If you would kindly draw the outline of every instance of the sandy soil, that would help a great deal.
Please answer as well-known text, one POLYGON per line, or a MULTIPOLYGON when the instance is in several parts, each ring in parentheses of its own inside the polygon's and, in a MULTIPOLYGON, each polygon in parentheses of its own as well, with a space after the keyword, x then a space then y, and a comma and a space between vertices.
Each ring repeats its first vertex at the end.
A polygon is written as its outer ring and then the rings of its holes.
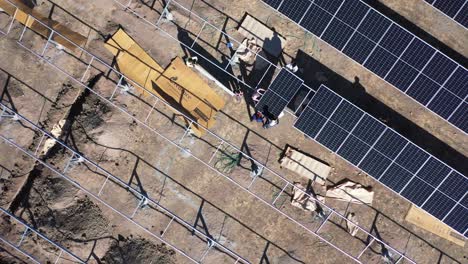
MULTIPOLYGON (((16 42, 22 28, 16 24, 8 36, 0 38, 0 57, 9 59, 0 61, 0 87, 10 95, 1 101, 13 103, 18 112, 50 132, 60 120, 68 120, 60 139, 77 152, 98 164, 104 171, 87 162, 67 165, 71 152, 59 146, 40 154, 43 161, 62 172, 84 189, 79 189, 70 182, 6 144, 0 144, 0 154, 1 200, 2 206, 78 256, 92 263, 189 263, 188 259, 154 237, 162 235, 170 243, 196 259, 203 257, 204 263, 233 263, 237 260, 217 248, 210 248, 204 236, 194 234, 163 210, 169 210, 188 224, 253 263, 347 263, 351 261, 230 181, 248 187, 252 181, 250 174, 252 162, 245 158, 240 159, 238 166, 227 168, 221 164, 226 157, 237 155, 234 150, 224 145, 216 152, 220 140, 210 134, 197 138, 186 134, 185 122, 160 102, 153 109, 154 98, 142 96, 133 90, 130 94, 117 93, 110 104, 20 47, 16 42), (140 208, 140 194, 144 194, 159 205, 150 204, 140 208), (189 149, 194 157, 188 156, 184 149, 189 149), (117 213, 115 209, 128 216, 130 220, 117 213), (116 177, 107 179, 106 171, 116 177)), ((313 84, 322 82, 381 119, 421 146, 464 173, 468 171, 464 161, 468 152, 466 137, 451 126, 315 37, 307 35, 297 27, 275 14, 259 1, 193 1, 179 0, 184 5, 241 41, 236 27, 246 11, 273 28, 288 39, 283 61, 297 57, 306 72, 306 81, 313 84)), ((333 166, 329 185, 347 178, 373 188, 375 195, 372 207, 327 200, 326 204, 341 213, 354 212, 361 226, 378 234, 387 242, 420 263, 465 263, 468 251, 406 222, 404 218, 410 204, 347 163, 292 128, 294 117, 286 115, 275 129, 265 130, 250 121, 249 107, 244 101, 238 102, 209 82, 226 101, 227 105, 217 116, 214 132, 290 181, 299 181, 306 185, 306 179, 279 167, 278 160, 286 144, 296 147, 333 166)), ((231 55, 224 38, 209 28, 199 32, 204 22, 180 8, 172 8, 175 20, 186 31, 164 22, 162 27, 169 35, 156 30, 134 15, 122 10, 112 0, 92 1, 85 0, 75 1, 56 1, 52 18, 89 37, 86 49, 110 64, 113 58, 103 46, 103 38, 117 29, 119 24, 161 65, 167 66, 174 57, 187 55, 187 51, 173 39, 192 40, 198 35, 200 45, 195 48, 221 63, 231 55)), ((393 1, 381 1, 386 5, 431 34, 441 42, 466 56, 467 32, 461 32, 459 26, 448 23, 437 13, 427 11, 428 17, 417 16, 418 10, 427 10, 422 1, 412 1, 408 5, 393 1), (433 26, 432 21, 442 21, 443 28, 433 26)), ((321 228, 320 235, 338 246, 356 254, 365 247, 366 236, 361 232, 353 239, 341 227, 346 226, 342 220, 336 218, 321 228)), ((80 52, 68 53, 51 47, 44 52, 48 59, 74 77, 81 78, 90 57, 80 52)), ((30 126, 11 121, 0 122, 0 132, 31 151, 42 148, 41 135, 34 132, 30 126)), ((84 78, 95 92, 109 99, 119 78, 113 74, 107 75, 102 66, 95 64, 84 78)), ((279 194, 285 183, 270 172, 265 171, 248 190, 270 203, 279 194)), ((315 215, 290 206, 289 197, 292 189, 288 188, 277 200, 275 207, 291 216, 307 228, 316 229, 321 222, 315 215)), ((34 235, 29 235, 21 247, 44 262, 53 261, 58 255, 58 250, 34 235)), ((146 5, 139 3, 130 6, 150 21, 156 21, 163 8, 159 0, 146 5)), ((23 230, 6 218, 0 224, 0 235, 18 242, 23 230)), ((1 242, 0 262, 11 263, 28 260, 1 242)), ((34 50, 41 51, 45 41, 27 31, 21 43, 34 50)), ((362 257, 366 263, 381 263, 380 246, 374 245, 362 257)), ((38 10, 47 13, 52 2, 40 1, 38 10)), ((246 82, 253 82, 257 78, 248 66, 246 82)), ((60 258, 61 263, 72 263, 71 257, 60 258)), ((316 193, 323 193, 323 187, 314 186, 316 193)), ((240 74, 241 69, 233 67, 234 74, 240 74)), ((4 18, 0 16, 0 25, 6 25, 4 18)))

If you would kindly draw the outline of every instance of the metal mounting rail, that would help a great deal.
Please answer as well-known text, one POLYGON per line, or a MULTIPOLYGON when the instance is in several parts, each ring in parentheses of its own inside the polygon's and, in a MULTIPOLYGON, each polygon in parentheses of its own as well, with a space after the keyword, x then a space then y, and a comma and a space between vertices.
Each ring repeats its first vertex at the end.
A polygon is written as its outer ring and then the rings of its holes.
MULTIPOLYGON (((215 247, 224 252, 234 259, 239 263, 250 263, 250 262, 207 235, 198 230, 189 223, 158 203, 158 202, 151 198, 146 194, 138 190, 118 177, 112 174, 93 161, 89 159, 84 155, 79 153, 57 138, 47 131, 43 129, 37 124, 23 116, 6 105, 2 102, 0 102, 0 107, 4 110, 1 112, 5 112, 14 117, 14 121, 23 121, 27 123, 37 132, 41 134, 41 142, 46 139, 51 139, 62 146, 64 148, 72 153, 62 172, 64 175, 73 163, 73 162, 80 163, 85 162, 94 167, 107 177, 101 186, 97 195, 99 197, 108 181, 111 180, 121 186, 126 190, 132 192, 137 197, 139 197, 140 201, 129 218, 132 219, 135 215, 138 209, 142 207, 143 203, 147 203, 152 205, 163 212, 164 214, 168 215, 171 220, 164 230, 162 237, 166 232, 172 223, 174 221, 178 223, 191 231, 191 232, 201 236, 206 240, 211 247, 215 247)), ((39 143, 34 152, 36 155, 41 145, 39 143)), ((197 263, 201 263, 201 261, 197 261, 197 263)))
POLYGON ((32 261, 37 264, 41 264, 35 257, 23 250, 17 246, 13 244, 4 238, 0 236, 0 241, 4 243, 10 247, 17 251, 32 261))
MULTIPOLYGON (((253 87, 242 80, 227 70, 227 69, 232 62, 234 58, 234 56, 230 58, 227 64, 224 68, 213 62, 197 51, 192 48, 198 40, 200 35, 207 25, 214 29, 221 34, 227 37, 229 37, 230 41, 235 42, 238 46, 246 49, 255 54, 255 57, 261 58, 264 62, 268 63, 268 68, 273 67, 279 70, 281 68, 272 63, 269 59, 259 53, 252 50, 247 47, 235 38, 231 36, 202 17, 187 8, 180 3, 174 0, 169 0, 164 8, 162 13, 156 23, 153 23, 137 12, 130 7, 130 5, 133 0, 129 0, 125 5, 119 0, 111 0, 120 6, 125 10, 127 10, 136 16, 141 19, 146 23, 155 28, 162 31, 163 33, 199 56, 237 81, 245 85, 250 89, 255 90, 261 82, 263 78, 259 81, 256 87, 253 87), (192 16, 202 21, 202 26, 192 44, 188 45, 182 42, 167 32, 159 26, 161 20, 164 13, 168 12, 168 9, 171 4, 177 5, 180 8, 187 12, 192 16)), ((307 88, 311 89, 311 88, 305 85, 307 88)))
MULTIPOLYGON (((107 64, 100 59, 67 38, 46 25, 32 16, 30 17, 51 30, 51 35, 55 34, 65 39, 75 46, 81 51, 92 57, 86 71, 83 74, 81 80, 77 79, 40 54, 30 49, 21 43, 22 38, 27 27, 25 26, 19 39, 18 44, 33 54, 70 78, 74 81, 102 99, 103 101, 108 103, 127 115, 138 123, 154 132, 156 134, 183 151, 188 151, 176 142, 175 142, 163 135, 155 129, 149 126, 146 121, 142 121, 134 116, 128 111, 118 106, 86 85, 83 81, 92 63, 97 61, 102 65, 107 67, 110 71, 115 73, 122 78, 119 80, 126 79, 130 80, 124 75, 107 64)), ((310 229, 288 214, 278 209, 275 205, 254 193, 248 188, 219 171, 213 166, 205 162, 201 158, 189 153, 194 158, 248 193, 252 195, 267 205, 274 210, 287 218, 327 244, 357 262, 362 263, 357 256, 361 257, 362 253, 355 256, 351 255, 323 237, 315 230, 310 229)), ((301 190, 299 190, 328 211, 342 220, 355 224, 358 229, 380 245, 391 250, 399 255, 399 260, 404 259, 412 263, 416 263, 406 256, 369 232, 356 223, 348 220, 344 216, 313 196, 301 190)), ((220 146, 224 144, 232 148, 237 152, 257 164, 270 173, 282 180, 285 184, 284 190, 288 187, 294 187, 293 183, 283 177, 263 164, 246 154, 230 143, 217 135, 213 132, 199 125, 205 129, 208 133, 221 141, 220 146)), ((194 124, 198 123, 178 111, 163 100, 160 99, 150 91, 137 84, 136 85, 140 88, 146 91, 159 102, 159 101, 184 116, 194 124)), ((165 33, 170 34, 157 27, 159 26, 153 25, 165 33)), ((118 89, 120 82, 116 85, 115 90, 118 89)), ((132 12, 140 18, 143 18, 133 11, 132 12)), ((50 42, 50 36, 46 44, 50 42)), ((256 178, 254 178, 251 184, 253 184, 256 178)), ((7 0, 11 5, 16 6, 7 0)))
POLYGON ((60 172, 49 164, 43 161, 33 153, 26 149, 25 149, 10 139, 1 134, 0 135, 0 139, 4 141, 7 144, 16 148, 39 163, 43 165, 58 175, 65 179, 78 188, 89 195, 102 203, 116 213, 127 219, 129 221, 142 229, 148 233, 162 242, 168 245, 177 252, 186 257, 190 260, 195 263, 199 263, 194 259, 189 256, 184 252, 165 240, 165 239, 161 238, 150 231, 148 229, 137 223, 123 213, 122 213, 107 203, 91 192, 84 188, 79 184, 72 179, 65 175, 60 172))
MULTIPOLYGON (((263 56, 258 52, 254 52, 235 38, 229 35, 202 17, 187 8, 175 0, 169 0, 156 24, 152 23, 143 16, 129 7, 133 0, 129 0, 126 5, 122 4, 119 0, 112 0, 116 3, 142 20, 149 25, 160 31, 192 52, 196 54, 212 65, 221 70, 226 74, 245 85, 248 88, 254 91, 258 88, 261 83, 272 67, 279 71, 281 68, 272 63, 269 59, 263 56), (204 55, 192 48, 200 39, 199 37, 203 30, 208 25, 221 34, 227 37, 238 45, 239 49, 241 47, 246 49, 253 53, 257 57, 261 59, 268 64, 265 72, 260 79, 255 87, 254 87, 240 79, 232 73, 227 70, 235 57, 235 55, 231 57, 224 69, 214 62, 205 57, 204 55), (203 22, 202 26, 193 42, 190 46, 175 38, 159 26, 163 14, 168 11, 168 9, 171 4, 177 5, 177 6, 203 22)), ((316 91, 303 82, 302 86, 308 89, 307 96, 312 91, 316 91)), ((284 111, 295 117, 295 113, 290 112, 286 107, 284 111)), ((291 100, 287 100, 279 94, 275 95, 290 103, 291 100)), ((291 72, 289 73, 299 78, 295 73, 291 72)))
POLYGON ((31 232, 35 234, 53 246, 60 250, 60 252, 56 258, 54 263, 58 263, 58 262, 64 252, 80 263, 84 263, 86 262, 68 250, 50 239, 25 222, 6 210, 0 206, 0 213, 8 216, 24 227, 24 230, 21 237, 20 241, 16 244, 9 242, 6 238, 0 237, 1 241, 12 247, 36 263, 40 263, 40 261, 22 249, 21 250, 21 246, 29 232, 31 232))

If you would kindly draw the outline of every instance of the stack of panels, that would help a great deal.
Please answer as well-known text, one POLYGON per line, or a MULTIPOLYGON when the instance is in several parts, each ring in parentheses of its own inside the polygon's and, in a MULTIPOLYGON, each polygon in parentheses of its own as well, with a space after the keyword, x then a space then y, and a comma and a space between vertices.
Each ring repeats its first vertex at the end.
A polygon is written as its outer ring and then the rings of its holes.
POLYGON ((424 1, 436 8, 454 20, 462 25, 466 28, 468 28, 468 0, 426 0, 424 1))
POLYGON ((468 236, 468 178, 453 169, 403 137, 382 123, 322 85, 295 123, 296 128, 365 172, 386 186, 447 224, 465 236, 468 236))
POLYGON ((293 74, 288 71, 289 70, 283 68, 278 74, 261 99, 256 105, 256 109, 260 111, 267 111, 276 117, 282 112, 293 98, 295 94, 299 91, 303 83, 303 81, 293 74))
POLYGON ((455 126, 468 133, 468 70, 411 33, 359 0, 316 0, 312 2, 308 0, 283 1, 277 0, 262 0, 298 24, 306 30, 317 36, 382 78, 395 87, 455 126))

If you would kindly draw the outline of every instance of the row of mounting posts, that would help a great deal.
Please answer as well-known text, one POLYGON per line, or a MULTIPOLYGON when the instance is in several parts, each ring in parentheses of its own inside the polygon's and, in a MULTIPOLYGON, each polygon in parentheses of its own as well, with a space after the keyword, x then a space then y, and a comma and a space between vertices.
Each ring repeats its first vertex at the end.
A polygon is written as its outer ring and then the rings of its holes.
MULTIPOLYGON (((59 71, 65 74, 82 85, 89 89, 94 93, 102 97, 94 91, 78 80, 72 76, 50 62, 39 56, 38 57, 51 64, 53 66, 59 71)), ((329 245, 346 255, 350 257, 354 260, 359 263, 360 261, 355 258, 333 244, 327 241, 324 238, 320 238, 329 245)), ((287 214, 279 210, 275 210, 277 211, 308 231, 313 234, 311 230, 301 224, 296 220, 287 214)), ((249 193, 259 199, 263 202, 271 206, 271 204, 231 179, 230 181, 241 187, 249 193)), ((151 130, 177 146, 177 144, 169 139, 165 137, 154 129, 148 126, 135 118, 134 119, 146 126, 151 130)), ((397 252, 410 262, 415 263, 413 261, 386 244, 382 241, 380 239, 376 238, 376 240, 391 249, 397 252)), ((265 166, 265 169, 282 179, 285 180, 284 178, 275 172, 265 166)), ((358 229, 364 232, 370 236, 375 238, 375 237, 365 230, 358 225, 356 225, 358 229)), ((211 168, 216 171, 216 170, 205 162, 200 159, 196 157, 196 159, 203 163, 211 168)), ((222 141, 224 140, 212 132, 207 130, 210 134, 216 137, 222 141)), ((94 56, 85 50, 69 40, 72 43, 86 53, 94 56)), ((130 9, 133 13, 142 19, 145 18, 134 11, 130 9)), ((165 10, 168 10, 168 7, 171 2, 178 3, 175 1, 170 0, 168 4, 166 5, 165 10)), ((107 99, 104 98, 102 99, 112 104, 119 109, 120 108, 107 99)), ((222 173, 218 171, 217 172, 221 175, 229 180, 230 178, 222 173)), ((321 202, 317 201, 321 205, 331 210, 333 210, 321 202)), ((21 46, 30 51, 34 54, 37 54, 26 47, 20 43, 21 46)), ((111 67, 97 58, 95 58, 108 67, 111 67)), ((227 144, 235 148, 233 145, 228 142, 224 142, 227 144)), ((116 0, 113 1, 117 3, 122 6, 123 5, 116 0)), ((345 217, 338 213, 337 214, 341 218, 345 217)), ((130 116, 132 115, 124 110, 122 110, 130 116)), ((62 37, 67 38, 57 33, 56 34, 62 37)), ((13 4, 9 0, 5 0, 13 4)), ((155 26, 155 25, 150 23, 151 25, 155 26)), ((275 209, 274 205, 272 208, 275 209)), ((40 23, 42 21, 37 21, 40 23)), ((251 159, 255 161, 252 157, 251 159)), ((45 25, 43 26, 49 27, 45 25)), ((163 31, 167 34, 167 32, 163 31)), ((190 118, 187 119, 191 120, 190 118)))
MULTIPOLYGON (((135 215, 139 208, 143 208, 150 203, 152 205, 171 217, 171 221, 165 229, 164 233, 166 232, 170 225, 174 220, 181 225, 210 241, 217 248, 228 255, 234 258, 238 258, 240 257, 243 263, 250 263, 231 250, 222 245, 218 242, 213 240, 207 235, 198 230, 190 224, 167 209, 143 193, 135 189, 130 185, 119 178, 113 175, 101 167, 96 163, 88 159, 71 148, 41 128, 33 122, 17 113, 16 112, 19 120, 23 121, 31 126, 36 131, 42 133, 47 137, 54 140, 66 150, 72 152, 64 166, 64 169, 60 171, 54 168, 42 161, 28 150, 25 150, 12 140, 7 138, 0 134, 0 139, 3 139, 7 143, 19 149, 32 158, 41 163, 62 177, 69 181, 75 186, 87 193, 91 196, 105 204, 117 213, 123 216, 138 226, 146 229, 132 219, 135 215), (138 204, 131 215, 130 217, 119 211, 100 198, 106 183, 111 180, 137 196, 140 197, 138 204), (69 178, 66 174, 72 166, 80 164, 85 162, 94 166, 107 176, 97 195, 91 192, 73 180, 69 178)), ((171 245, 177 251, 190 259, 194 259, 182 251, 171 245)), ((0 101, 0 106, 6 107, 5 111, 14 112, 1 102, 0 101)), ((161 239, 161 237, 156 236, 156 238, 161 239)), ((166 240, 162 242, 168 243, 166 240)), ((155 235, 151 232, 154 237, 155 235)))

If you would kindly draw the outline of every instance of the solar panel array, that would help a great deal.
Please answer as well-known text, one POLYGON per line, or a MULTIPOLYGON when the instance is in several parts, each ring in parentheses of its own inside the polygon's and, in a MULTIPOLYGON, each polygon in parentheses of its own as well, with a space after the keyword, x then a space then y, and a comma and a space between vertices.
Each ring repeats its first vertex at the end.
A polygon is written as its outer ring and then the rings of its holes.
POLYGON ((439 10, 454 20, 462 25, 466 28, 468 28, 468 0, 423 0, 439 10))
POLYGON ((365 67, 415 100, 455 126, 468 133, 468 72, 465 68, 369 6, 359 0, 313 0, 297 0, 293 1, 281 0, 262 0, 266 3, 295 22, 306 30, 317 36, 365 67))
POLYGON ((468 178, 453 169, 417 146, 393 130, 322 85, 311 100, 294 125, 297 129, 318 142, 368 174, 389 188, 452 227, 466 237, 468 233, 468 178))
POLYGON ((282 112, 293 98, 295 94, 299 91, 303 83, 303 81, 295 75, 288 71, 286 68, 282 68, 276 77, 270 85, 268 89, 257 104, 256 109, 260 111, 264 111, 266 107, 270 113, 276 117, 282 112))

